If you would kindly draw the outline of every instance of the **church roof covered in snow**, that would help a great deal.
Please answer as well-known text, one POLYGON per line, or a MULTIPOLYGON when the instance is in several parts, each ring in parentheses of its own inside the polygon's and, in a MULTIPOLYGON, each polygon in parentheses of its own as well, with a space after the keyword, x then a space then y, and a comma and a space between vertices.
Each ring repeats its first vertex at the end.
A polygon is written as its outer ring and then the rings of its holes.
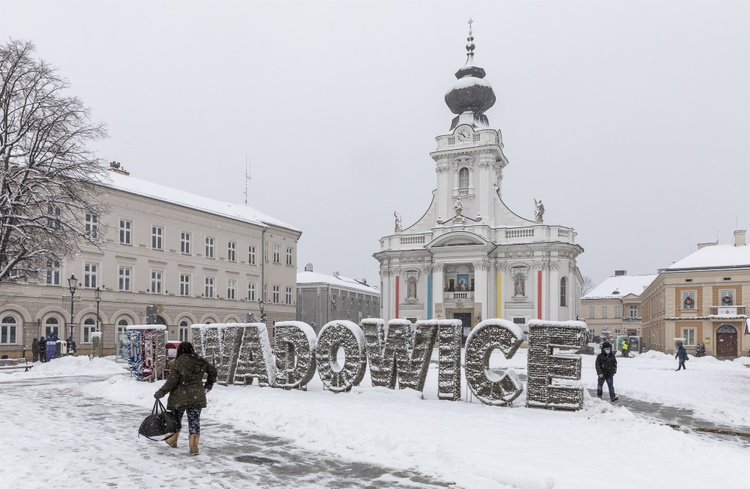
POLYGON ((585 295, 582 299, 612 299, 621 298, 631 294, 638 296, 656 279, 658 275, 653 274, 651 275, 618 275, 607 278, 599 285, 585 295))
POLYGON ((367 285, 358 280, 338 275, 330 275, 309 271, 306 271, 297 273, 297 284, 322 284, 329 285, 341 288, 346 288, 353 289, 371 294, 380 295, 380 290, 376 287, 367 285))
POLYGON ((744 245, 737 246, 730 244, 724 245, 712 245, 701 248, 691 254, 667 267, 667 270, 686 270, 705 269, 728 268, 745 268, 750 267, 750 246, 744 245))
POLYGON ((271 225, 280 227, 294 231, 301 232, 299 229, 260 212, 250 207, 220 201, 139 179, 116 171, 108 172, 107 179, 102 185, 122 191, 218 215, 258 225, 264 227, 271 225))

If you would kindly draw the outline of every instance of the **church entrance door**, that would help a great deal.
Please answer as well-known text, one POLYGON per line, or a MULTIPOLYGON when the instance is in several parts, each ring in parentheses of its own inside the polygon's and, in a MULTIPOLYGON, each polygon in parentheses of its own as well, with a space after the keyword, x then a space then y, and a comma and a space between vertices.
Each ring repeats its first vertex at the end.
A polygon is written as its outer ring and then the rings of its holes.
POLYGON ((453 312, 453 318, 461 320, 462 324, 462 347, 466 345, 466 340, 471 330, 471 312, 453 312))

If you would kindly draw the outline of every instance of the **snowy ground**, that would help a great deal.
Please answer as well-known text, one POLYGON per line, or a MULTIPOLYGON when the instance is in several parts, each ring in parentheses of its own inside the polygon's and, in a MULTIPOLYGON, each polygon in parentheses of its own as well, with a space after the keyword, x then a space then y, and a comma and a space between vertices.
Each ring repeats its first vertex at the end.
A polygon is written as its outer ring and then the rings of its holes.
MULTIPOLYGON (((526 408, 521 397, 512 408, 489 407, 476 402, 437 401, 437 366, 432 364, 424 394, 370 387, 368 373, 362 386, 342 395, 326 392, 317 377, 305 392, 248 386, 216 386, 209 396, 209 407, 203 411, 202 455, 190 458, 184 438, 178 451, 137 436, 137 427, 153 406, 153 394, 162 383, 135 382, 113 358, 68 357, 36 366, 28 372, 1 374, 3 451, 0 466, 1 486, 10 488, 63 487, 160 487, 179 485, 185 477, 196 487, 319 487, 500 488, 547 489, 703 487, 747 487, 747 446, 736 438, 679 431, 653 421, 625 407, 591 398, 587 392, 583 411, 557 412, 526 408)), ((675 372, 677 362, 672 356, 652 352, 621 360, 614 384, 623 401, 636 399, 694 410, 701 419, 748 431, 750 422, 750 358, 722 362, 710 357, 689 359, 686 371, 675 372)), ((596 387, 593 356, 583 356, 584 387, 596 387)), ((521 349, 512 360, 500 362, 525 375, 526 351, 521 349)))

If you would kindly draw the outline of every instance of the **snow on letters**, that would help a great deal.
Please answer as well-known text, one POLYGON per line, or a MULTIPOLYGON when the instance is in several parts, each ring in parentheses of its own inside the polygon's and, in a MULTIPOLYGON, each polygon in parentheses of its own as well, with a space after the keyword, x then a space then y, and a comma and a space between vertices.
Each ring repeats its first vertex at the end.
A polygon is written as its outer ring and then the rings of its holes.
MULTIPOLYGON (((420 320, 413 324, 408 320, 367 318, 358 325, 348 320, 334 320, 324 325, 317 336, 307 323, 296 321, 279 322, 274 325, 274 346, 272 350, 266 325, 262 323, 193 325, 192 330, 197 352, 216 365, 219 382, 225 385, 252 383, 256 378, 259 385, 283 388, 305 388, 316 370, 327 390, 346 393, 363 380, 369 359, 372 386, 423 390, 433 350, 438 342, 438 399, 455 401, 461 399, 461 320, 420 320), (339 350, 343 350, 344 362, 339 363, 339 350)), ((529 322, 527 406, 551 409, 576 410, 583 406, 583 387, 560 384, 559 380, 581 380, 581 357, 576 352, 585 345, 586 325, 579 321, 558 322, 535 320, 529 322)), ((490 368, 490 357, 496 349, 510 360, 523 342, 523 332, 518 325, 503 319, 489 319, 479 323, 468 336, 465 349, 465 379, 470 390, 482 403, 499 406, 509 405, 523 393, 524 386, 515 371, 490 368)), ((159 344, 164 351, 164 326, 127 327, 131 345, 131 369, 138 378, 159 377, 159 364, 163 372, 163 355, 158 355, 159 344)))

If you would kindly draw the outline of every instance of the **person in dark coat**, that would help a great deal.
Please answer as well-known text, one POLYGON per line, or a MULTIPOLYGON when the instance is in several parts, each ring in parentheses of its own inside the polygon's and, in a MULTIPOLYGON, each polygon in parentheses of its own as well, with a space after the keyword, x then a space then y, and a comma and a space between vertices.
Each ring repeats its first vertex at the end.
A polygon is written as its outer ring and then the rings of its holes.
POLYGON ((613 377, 617 371, 617 361, 611 345, 609 342, 605 341, 602 345, 602 350, 596 359, 595 365, 598 376, 597 392, 597 396, 601 399, 603 392, 603 385, 605 381, 607 382, 611 402, 618 401, 613 384, 613 377))
POLYGON ((39 361, 39 340, 35 338, 34 338, 32 342, 32 362, 36 362, 39 361))
MULTIPOLYGON (((189 433, 189 445, 190 453, 196 456, 199 452, 198 447, 200 433, 200 419, 201 409, 207 406, 206 395, 212 388, 217 379, 217 369, 204 358, 196 354, 193 345, 189 342, 182 342, 178 347, 176 356, 167 381, 153 396, 158 399, 169 393, 167 408, 175 413, 181 425, 183 415, 187 410, 189 433), (205 383, 202 378, 207 375, 205 383)), ((164 441, 172 447, 177 449, 178 431, 164 441)))
POLYGON ((44 336, 41 336, 39 340, 39 354, 40 360, 41 362, 45 362, 47 361, 46 350, 46 340, 44 336))
POLYGON ((682 342, 678 342, 678 347, 675 358, 679 359, 678 369, 675 370, 678 371, 681 369, 686 369, 685 365, 685 361, 689 358, 686 350, 683 345, 682 342))

